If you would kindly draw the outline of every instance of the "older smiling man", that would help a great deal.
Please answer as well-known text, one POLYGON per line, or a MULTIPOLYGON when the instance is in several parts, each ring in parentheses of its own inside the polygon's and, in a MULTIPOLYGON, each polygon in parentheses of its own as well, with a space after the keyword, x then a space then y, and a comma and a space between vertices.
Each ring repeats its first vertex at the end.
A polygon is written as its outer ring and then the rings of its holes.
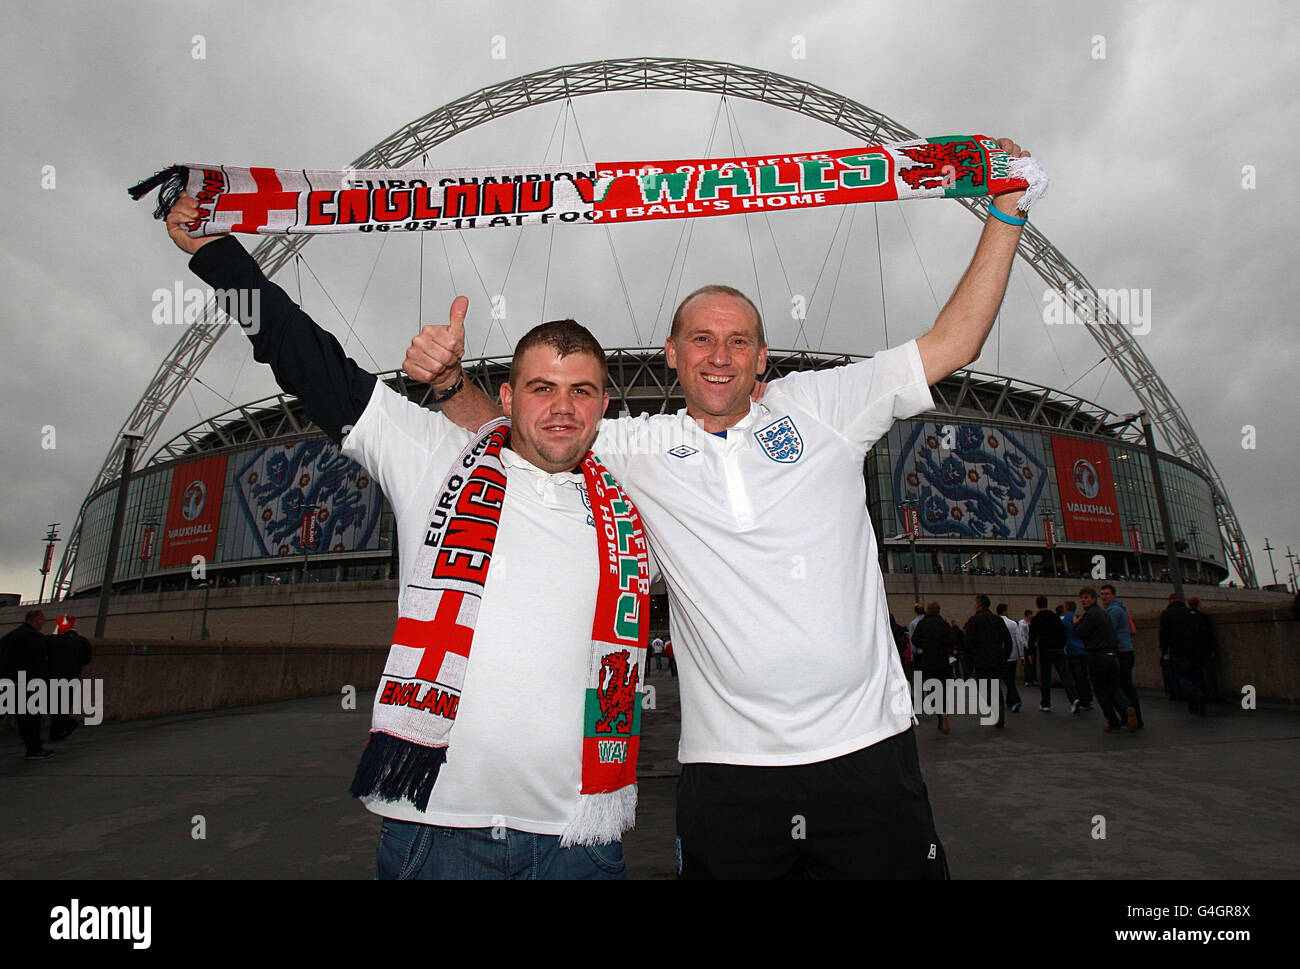
MULTIPOLYGON (((761 316, 752 301, 730 286, 706 286, 678 306, 664 351, 687 400, 683 412, 604 421, 594 449, 626 486, 644 516, 648 535, 669 587, 674 641, 680 645, 682 723, 677 818, 680 875, 689 878, 827 877, 944 878, 948 872, 918 764, 907 686, 894 644, 862 479, 863 456, 894 422, 932 408, 929 386, 975 360, 995 320, 1024 222, 1017 213, 1018 191, 996 197, 968 269, 928 333, 859 363, 816 372, 794 373, 770 383, 760 401, 750 399, 767 354, 761 316)), ((433 326, 415 338, 407 355, 406 373, 440 388, 458 381, 462 341, 433 326)), ((487 397, 469 388, 446 404, 447 417, 470 428, 498 413, 487 397)), ((1027 154, 1009 140, 1000 141, 1013 157, 1027 154)))

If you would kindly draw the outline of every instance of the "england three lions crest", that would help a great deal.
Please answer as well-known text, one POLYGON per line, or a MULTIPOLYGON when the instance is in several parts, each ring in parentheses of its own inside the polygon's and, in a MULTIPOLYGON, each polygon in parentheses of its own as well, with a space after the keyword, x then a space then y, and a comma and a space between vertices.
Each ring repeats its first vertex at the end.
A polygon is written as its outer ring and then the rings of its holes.
POLYGON ((787 416, 777 420, 755 432, 755 436, 769 458, 779 463, 793 463, 798 460, 804 449, 803 441, 791 418, 787 416))

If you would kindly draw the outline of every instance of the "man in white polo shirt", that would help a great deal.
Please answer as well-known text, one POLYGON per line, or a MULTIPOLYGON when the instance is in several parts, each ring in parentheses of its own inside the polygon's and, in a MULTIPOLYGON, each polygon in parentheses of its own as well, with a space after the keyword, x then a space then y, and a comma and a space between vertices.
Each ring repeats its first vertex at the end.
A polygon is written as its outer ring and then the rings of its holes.
MULTIPOLYGON (((1017 191, 997 198, 968 269, 929 333, 861 362, 822 371, 794 373, 769 383, 760 401, 750 400, 757 376, 766 370, 766 345, 759 310, 731 287, 705 286, 679 305, 665 349, 668 365, 675 368, 688 406, 677 414, 605 420, 594 449, 625 485, 640 510, 670 594, 673 639, 680 645, 682 723, 677 818, 680 875, 687 878, 826 877, 944 878, 947 870, 917 759, 907 687, 891 634, 876 544, 866 508, 862 471, 865 454, 893 423, 934 407, 928 387, 975 360, 995 320, 1021 232, 1017 191)), ((457 378, 458 360, 430 328, 408 350, 406 373, 439 387, 457 378)), ((484 395, 470 391, 448 403, 449 418, 475 427, 496 412, 484 395)), ((1013 156, 1027 154, 1004 139, 1013 156)))
MULTIPOLYGON (((261 299, 237 301, 261 311, 244 320, 256 359, 270 365, 282 389, 299 397, 309 417, 377 480, 396 517, 402 583, 398 628, 376 699, 370 739, 351 789, 382 818, 376 873, 381 879, 620 879, 626 873, 620 835, 632 822, 636 803, 634 774, 651 576, 634 514, 615 498, 613 519, 604 513, 617 487, 590 465, 590 447, 608 401, 604 352, 592 334, 571 319, 541 324, 519 341, 502 396, 510 433, 472 434, 394 390, 349 360, 336 338, 319 327, 273 283, 234 237, 191 239, 182 227, 198 214, 193 198, 183 194, 166 219, 171 239, 192 257, 189 268, 216 289, 256 291, 261 299), (453 571, 460 581, 454 589, 444 583, 453 571)), ((454 303, 448 334, 460 334, 467 300, 454 303)))

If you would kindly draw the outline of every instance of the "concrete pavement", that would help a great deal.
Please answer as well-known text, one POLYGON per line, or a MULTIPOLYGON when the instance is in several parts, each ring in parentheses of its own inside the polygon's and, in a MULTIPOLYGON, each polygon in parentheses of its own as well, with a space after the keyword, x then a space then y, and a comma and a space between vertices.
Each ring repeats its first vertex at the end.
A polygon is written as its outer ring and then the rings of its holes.
MULTIPOLYGON (((1300 711, 1216 706, 1204 720, 1157 695, 1144 696, 1148 729, 1135 735, 1107 736, 1099 712, 1071 717, 1062 697, 1051 715, 1037 711, 1037 690, 1024 691, 1027 706, 1001 730, 956 717, 950 735, 940 735, 930 717, 916 727, 923 768, 954 878, 1291 878, 1300 866, 1297 765, 1300 711)), ((343 710, 339 697, 318 697, 230 710, 79 728, 46 762, 26 762, 12 726, 0 739, 0 878, 370 878, 379 822, 346 793, 367 730, 371 694, 361 694, 355 710, 343 710)), ((676 679, 655 675, 655 709, 645 711, 639 824, 625 839, 630 878, 670 878, 674 872, 674 802, 678 721, 676 679)))

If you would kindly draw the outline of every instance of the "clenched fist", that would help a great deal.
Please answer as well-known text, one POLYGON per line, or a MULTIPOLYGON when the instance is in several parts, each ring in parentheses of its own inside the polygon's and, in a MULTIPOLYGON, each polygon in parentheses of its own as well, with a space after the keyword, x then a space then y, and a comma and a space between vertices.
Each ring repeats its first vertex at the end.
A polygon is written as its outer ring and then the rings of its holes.
MULTIPOLYGON (((1022 189, 1000 194, 995 197, 994 203, 1000 202, 998 209, 1005 214, 1015 217, 1020 217, 1026 214, 1018 210, 1018 204, 1026 191, 1022 189)), ((1027 157, 1031 154, 1022 148, 1011 139, 1005 138, 996 139, 998 145, 1012 158, 1027 157)))
POLYGON ((165 222, 168 234, 175 244, 188 255, 192 255, 204 245, 215 240, 215 236, 191 238, 184 228, 184 224, 195 220, 201 215, 196 201, 187 193, 182 193, 167 215, 165 222))
POLYGON ((412 379, 430 384, 436 390, 444 390, 452 386, 461 377, 461 361, 465 348, 465 332, 464 321, 469 303, 466 297, 458 295, 451 305, 448 325, 425 325, 414 338, 407 351, 403 370, 412 379))

